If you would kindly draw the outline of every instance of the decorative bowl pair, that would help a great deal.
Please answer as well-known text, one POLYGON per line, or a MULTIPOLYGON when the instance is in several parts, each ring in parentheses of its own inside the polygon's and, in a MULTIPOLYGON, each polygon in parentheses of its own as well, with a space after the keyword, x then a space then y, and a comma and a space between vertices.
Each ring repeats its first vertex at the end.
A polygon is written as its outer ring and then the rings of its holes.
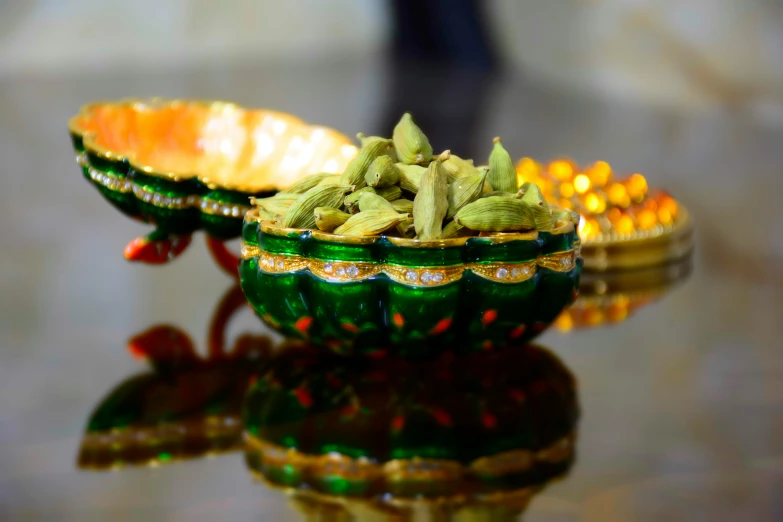
POLYGON ((378 354, 390 348, 412 356, 429 356, 455 348, 466 351, 495 349, 511 342, 525 342, 543 331, 575 298, 581 265, 576 227, 578 216, 562 222, 552 232, 503 234, 429 242, 395 238, 348 238, 306 230, 287 230, 260 221, 248 205, 248 197, 266 195, 314 171, 341 172, 358 151, 345 136, 327 128, 310 126, 293 117, 265 110, 248 110, 229 103, 161 100, 87 104, 68 124, 84 175, 117 209, 158 227, 153 233, 126 246, 127 258, 156 263, 167 262, 185 250, 194 231, 203 228, 209 236, 208 245, 222 267, 235 275, 238 260, 223 247, 223 240, 242 234, 241 285, 249 301, 264 321, 285 334, 323 344, 340 353, 378 354))

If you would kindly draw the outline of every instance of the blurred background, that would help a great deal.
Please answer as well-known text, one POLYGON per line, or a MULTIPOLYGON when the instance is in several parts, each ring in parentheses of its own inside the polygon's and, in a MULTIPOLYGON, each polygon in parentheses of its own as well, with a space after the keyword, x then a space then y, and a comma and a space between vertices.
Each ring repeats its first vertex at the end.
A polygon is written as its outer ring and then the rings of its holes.
MULTIPOLYGON (((775 235, 783 221, 783 3, 777 0, 292 0, 133 0, 0 0, 0 238, 0 519, 207 519, 294 520, 282 500, 249 481, 240 456, 100 476, 77 472, 73 462, 87 415, 106 392, 140 367, 123 348, 128 337, 158 322, 178 324, 203 345, 209 313, 231 282, 214 267, 200 240, 170 266, 150 267, 123 261, 124 243, 151 230, 113 210, 80 176, 67 135, 66 122, 87 101, 149 96, 218 99, 284 111, 343 132, 388 135, 403 111, 410 110, 437 150, 448 148, 465 157, 485 158, 497 134, 513 156, 548 160, 565 154, 580 163, 608 160, 619 175, 641 171, 651 186, 665 187, 691 210, 698 228, 695 272, 688 284, 614 329, 597 329, 570 335, 551 331, 542 337, 579 378, 584 416, 580 425, 579 460, 571 476, 531 504, 530 520, 781 520, 783 359, 779 349, 783 331, 783 245, 775 235)), ((264 329, 248 311, 239 324, 256 332, 264 329)))
POLYGON ((779 117, 783 83, 783 66, 779 51, 783 45, 783 6, 776 0, 565 0, 555 3, 532 0, 381 1, 337 0, 327 3, 311 0, 279 2, 227 0, 218 7, 205 0, 102 2, 98 0, 7 0, 0 5, 0 75, 104 72, 138 67, 148 69, 194 66, 217 60, 224 61, 296 63, 325 60, 339 56, 368 65, 377 64, 388 48, 418 49, 420 59, 422 42, 436 40, 462 65, 487 65, 496 59, 515 71, 524 71, 573 88, 591 88, 615 95, 689 107, 749 106, 763 112, 774 106, 779 117))

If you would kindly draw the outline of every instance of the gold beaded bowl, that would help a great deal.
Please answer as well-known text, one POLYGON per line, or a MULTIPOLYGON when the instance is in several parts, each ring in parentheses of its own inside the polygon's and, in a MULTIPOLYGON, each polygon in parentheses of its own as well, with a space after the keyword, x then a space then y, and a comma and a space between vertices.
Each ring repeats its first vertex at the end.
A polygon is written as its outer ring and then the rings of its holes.
POLYGON ((569 159, 559 159, 544 165, 529 158, 522 158, 517 165, 517 174, 520 179, 537 183, 547 199, 563 207, 577 211, 583 217, 578 229, 586 271, 600 271, 612 269, 630 269, 670 262, 687 256, 693 249, 693 224, 689 213, 683 204, 661 189, 650 190, 644 175, 635 173, 623 179, 615 179, 610 164, 600 161, 582 168, 569 159))
POLYGON ((349 138, 332 129, 310 125, 291 115, 262 109, 246 109, 228 102, 154 99, 146 100, 131 99, 113 102, 98 102, 85 105, 69 122, 70 136, 84 176, 113 205, 127 215, 155 225, 157 229, 153 234, 127 246, 126 258, 155 263, 165 262, 179 254, 195 230, 202 229, 212 238, 222 241, 240 235, 243 215, 249 208, 249 196, 265 197, 292 184, 304 175, 320 172, 340 173, 358 152, 349 138))

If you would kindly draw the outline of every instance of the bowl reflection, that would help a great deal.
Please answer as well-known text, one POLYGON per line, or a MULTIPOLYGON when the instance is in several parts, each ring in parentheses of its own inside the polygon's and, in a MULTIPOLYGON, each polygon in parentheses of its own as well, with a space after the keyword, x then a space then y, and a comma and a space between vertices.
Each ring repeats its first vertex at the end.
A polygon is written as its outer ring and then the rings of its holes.
POLYGON ((284 351, 270 363, 269 370, 249 388, 244 409, 247 463, 254 476, 275 487, 282 487, 306 508, 408 512, 418 504, 477 510, 510 509, 516 513, 548 482, 567 473, 573 463, 578 409, 575 381, 568 369, 549 350, 529 344, 500 353, 483 353, 419 364, 401 359, 368 360, 344 359, 304 345, 284 351))
POLYGON ((265 336, 242 334, 235 339, 230 349, 225 348, 225 329, 232 316, 246 305, 239 287, 233 286, 223 297, 216 308, 211 321, 207 355, 203 357, 198 354, 189 335, 177 327, 169 325, 154 326, 130 339, 127 346, 131 354, 149 363, 150 370, 123 381, 103 398, 89 417, 77 460, 78 467, 85 469, 112 469, 136 465, 155 465, 222 452, 242 449, 242 427, 240 412, 246 389, 271 359, 272 340, 265 336))

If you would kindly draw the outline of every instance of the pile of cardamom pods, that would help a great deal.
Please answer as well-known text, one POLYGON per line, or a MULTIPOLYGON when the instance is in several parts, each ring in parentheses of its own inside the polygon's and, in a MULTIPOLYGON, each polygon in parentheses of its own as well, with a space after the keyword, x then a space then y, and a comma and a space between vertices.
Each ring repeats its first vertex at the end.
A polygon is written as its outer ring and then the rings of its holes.
POLYGON ((526 183, 519 187, 513 161, 499 139, 495 138, 487 166, 475 167, 472 160, 463 159, 446 151, 436 157, 426 136, 407 112, 395 127, 392 139, 358 135, 362 148, 341 175, 324 173, 309 175, 275 196, 261 199, 251 198, 262 219, 271 220, 285 228, 309 228, 346 236, 372 236, 381 234, 423 240, 433 240, 498 232, 553 229, 557 220, 567 219, 567 212, 550 208, 536 184, 526 183))

